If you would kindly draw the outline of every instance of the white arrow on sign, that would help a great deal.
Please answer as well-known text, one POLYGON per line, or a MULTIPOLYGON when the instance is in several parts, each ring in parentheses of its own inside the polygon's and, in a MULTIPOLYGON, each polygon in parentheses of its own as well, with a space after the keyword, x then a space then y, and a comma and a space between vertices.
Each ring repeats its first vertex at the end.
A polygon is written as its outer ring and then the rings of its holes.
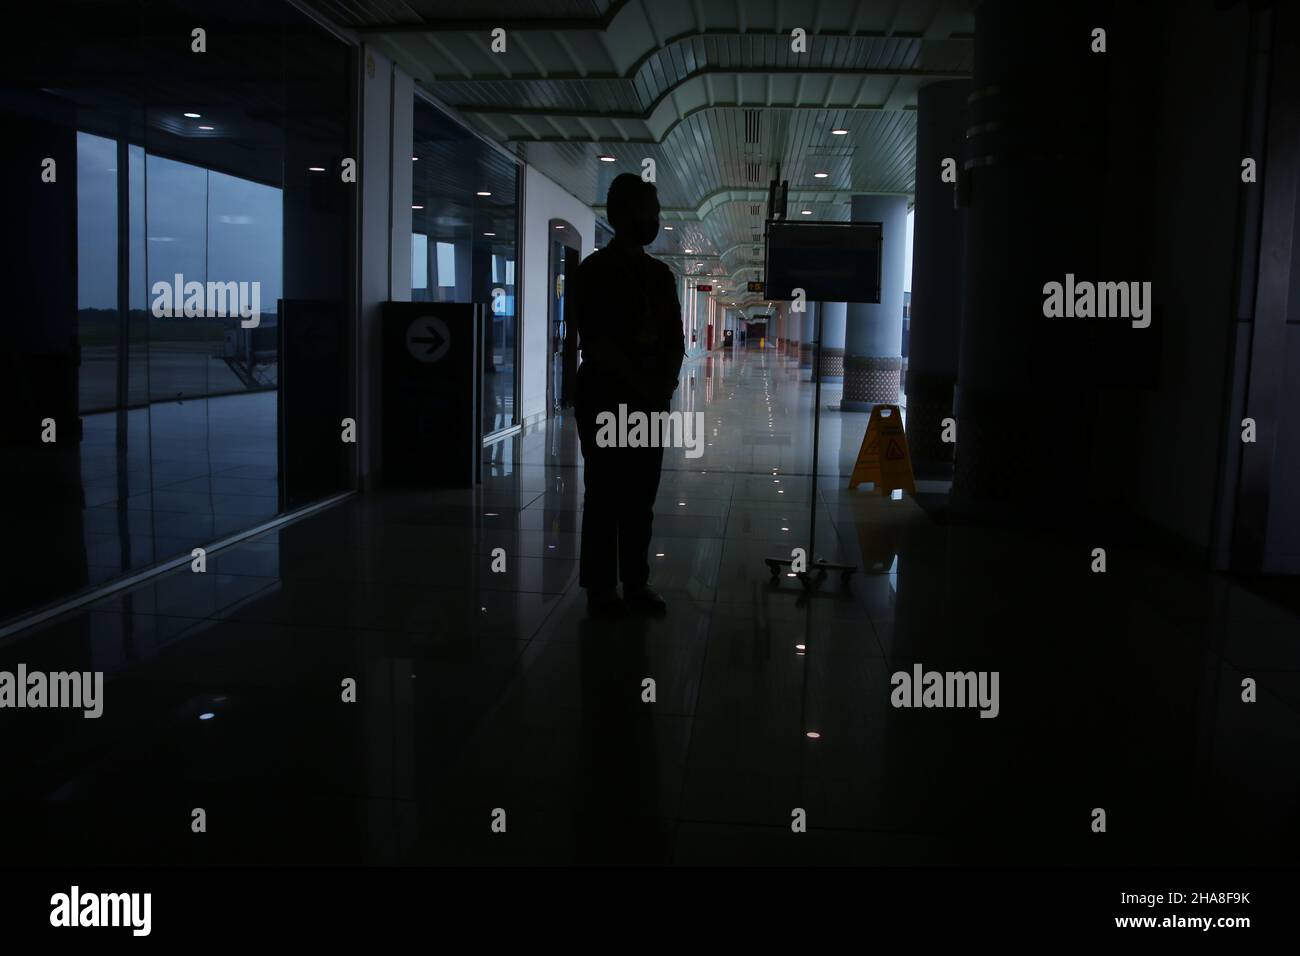
POLYGON ((415 319, 409 326, 406 335, 406 342, 409 353, 418 361, 431 363, 440 360, 450 348, 450 335, 449 330, 443 321, 435 317, 426 316, 415 319))

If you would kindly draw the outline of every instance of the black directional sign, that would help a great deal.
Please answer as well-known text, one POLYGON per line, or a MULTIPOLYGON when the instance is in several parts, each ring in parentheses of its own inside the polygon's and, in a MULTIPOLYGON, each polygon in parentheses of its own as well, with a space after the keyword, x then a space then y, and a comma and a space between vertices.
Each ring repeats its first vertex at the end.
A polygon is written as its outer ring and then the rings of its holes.
POLYGON ((393 484, 473 486, 477 477, 482 448, 477 409, 479 391, 477 342, 485 306, 472 304, 392 302, 385 304, 382 415, 382 454, 384 481, 393 484))
POLYGON ((411 322, 407 330, 406 339, 408 350, 413 357, 422 362, 436 362, 445 356, 451 347, 451 335, 446 325, 441 319, 430 316, 423 316, 411 322))

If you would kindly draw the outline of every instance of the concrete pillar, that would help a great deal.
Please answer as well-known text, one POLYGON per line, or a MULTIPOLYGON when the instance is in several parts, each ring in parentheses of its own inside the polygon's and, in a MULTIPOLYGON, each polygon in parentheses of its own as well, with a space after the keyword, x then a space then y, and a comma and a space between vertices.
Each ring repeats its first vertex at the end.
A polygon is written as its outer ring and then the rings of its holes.
POLYGON ((906 377, 908 441, 916 477, 939 478, 951 477, 954 444, 941 441, 943 419, 952 416, 958 364, 961 325, 965 213, 955 202, 956 184, 942 181, 943 160, 950 157, 960 169, 964 152, 967 98, 972 89, 969 81, 947 81, 922 87, 918 94, 917 129, 917 176, 914 214, 913 267, 908 366, 906 377))
POLYGON ((806 302, 806 311, 801 314, 800 321, 799 369, 804 370, 811 370, 813 358, 813 343, 817 302, 806 302))
POLYGON ((1091 393, 1098 376, 1124 352, 1101 337, 1121 330, 1117 323, 1107 330, 1092 322, 1060 322, 1044 318, 1044 284, 1072 273, 1083 278, 1128 278, 1128 273, 1106 276, 1104 259, 1124 221, 1106 221, 1111 201, 1106 179, 1112 54, 1094 55, 1086 38, 1097 24, 1086 9, 1016 0, 986 0, 976 11, 973 91, 969 101, 965 167, 970 176, 965 245, 966 277, 956 400, 957 437, 951 505, 957 513, 994 519, 1062 517, 1088 498, 1092 428, 1091 393))
POLYGON ((382 457, 378 437, 381 429, 382 361, 381 317, 383 301, 410 300, 411 224, 411 177, 409 160, 412 146, 413 80, 373 47, 365 46, 361 60, 367 64, 361 92, 362 106, 360 172, 359 272, 357 280, 360 294, 358 448, 360 476, 363 488, 370 488, 382 478, 382 457))
POLYGON ((705 349, 706 341, 706 328, 708 320, 709 293, 696 290, 691 293, 695 298, 695 309, 693 321, 687 332, 687 339, 686 343, 688 354, 698 354, 705 349), (695 335, 695 342, 691 341, 691 335, 695 335))
POLYGON ((881 299, 879 303, 848 303, 844 361, 844 390, 841 407, 845 411, 868 411, 877 403, 897 403, 900 393, 902 361, 901 352, 904 270, 906 255, 906 198, 899 196, 853 196, 852 201, 852 220, 857 221, 877 221, 882 223, 881 299))
POLYGON ((821 382, 826 383, 835 383, 844 381, 845 336, 847 303, 818 303, 817 307, 822 316, 821 343, 821 382))

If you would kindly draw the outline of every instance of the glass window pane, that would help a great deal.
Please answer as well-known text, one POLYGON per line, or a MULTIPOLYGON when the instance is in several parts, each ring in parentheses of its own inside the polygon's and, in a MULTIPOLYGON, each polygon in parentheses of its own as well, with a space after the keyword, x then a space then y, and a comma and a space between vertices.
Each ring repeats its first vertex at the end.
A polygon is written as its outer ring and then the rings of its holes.
POLYGON ((421 281, 420 265, 412 259, 412 300, 474 304, 483 310, 482 427, 486 434, 516 424, 517 337, 515 260, 517 255, 519 164, 417 97, 413 124, 415 161, 412 172, 413 232, 427 236, 434 248, 432 281, 421 281))
POLYGON ((39 43, 10 49, 0 121, 13 174, 0 187, 15 237, 8 264, 27 280, 0 360, 16 430, 47 416, 58 421, 57 444, 37 448, 1 471, 17 476, 0 523, 27 548, 25 567, 0 599, 0 619, 202 546, 277 513, 353 484, 356 447, 340 444, 336 423, 351 411, 355 186, 308 172, 348 154, 353 138, 356 51, 314 25, 290 4, 241 5, 163 1, 143 19, 137 2, 50 0, 32 10, 32 35, 65 37, 58 58, 39 43), (215 37, 237 37, 238 43, 215 42, 203 56, 158 40, 191 16, 215 37), (57 158, 57 184, 32 190, 28 175, 47 157, 57 158), (293 368, 293 387, 279 390, 279 365, 293 368), (231 304, 259 320, 247 328, 231 304), (186 315, 187 283, 198 292, 186 315))
POLYGON ((87 133, 77 132, 77 326, 81 363, 78 379, 80 411, 85 412, 113 409, 117 403, 121 319, 118 307, 118 178, 116 141, 87 133))
POLYGON ((197 166, 150 154, 146 158, 146 238, 151 317, 149 324, 149 376, 151 401, 201 396, 208 393, 208 366, 215 339, 203 318, 184 315, 185 284, 206 282, 207 171, 197 166))
POLYGON ((229 314, 224 318, 209 318, 209 323, 221 333, 222 347, 209 366, 209 394, 225 394, 244 390, 273 387, 278 379, 277 322, 276 303, 282 296, 283 202, 281 189, 210 170, 208 174, 208 270, 211 282, 223 284, 210 295, 208 305, 229 314), (255 310, 258 321, 254 327, 243 327, 255 310), (236 299, 241 310, 235 314, 236 299))
POLYGON ((455 287, 455 248, 451 243, 436 242, 438 283, 439 287, 455 287))
POLYGON ((428 290, 428 236, 421 233, 414 233, 412 237, 412 290, 428 290))

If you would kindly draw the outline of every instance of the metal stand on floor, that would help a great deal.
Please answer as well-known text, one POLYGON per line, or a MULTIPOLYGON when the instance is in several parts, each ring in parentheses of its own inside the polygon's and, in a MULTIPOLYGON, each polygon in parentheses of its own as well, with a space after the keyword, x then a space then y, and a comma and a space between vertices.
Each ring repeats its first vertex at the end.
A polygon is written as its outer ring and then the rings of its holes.
MULTIPOLYGON (((816 540, 817 476, 819 457, 819 434, 821 402, 821 349, 822 311, 819 304, 814 321, 814 341, 813 376, 815 384, 814 415, 814 438, 813 443, 810 506, 810 534, 807 554, 809 563, 806 570, 795 572, 805 589, 810 589, 826 577, 828 571, 840 572, 842 583, 846 583, 858 566, 831 563, 819 558, 815 549, 816 540)), ((776 581, 784 566, 793 566, 793 558, 764 558, 772 579, 776 581)))

